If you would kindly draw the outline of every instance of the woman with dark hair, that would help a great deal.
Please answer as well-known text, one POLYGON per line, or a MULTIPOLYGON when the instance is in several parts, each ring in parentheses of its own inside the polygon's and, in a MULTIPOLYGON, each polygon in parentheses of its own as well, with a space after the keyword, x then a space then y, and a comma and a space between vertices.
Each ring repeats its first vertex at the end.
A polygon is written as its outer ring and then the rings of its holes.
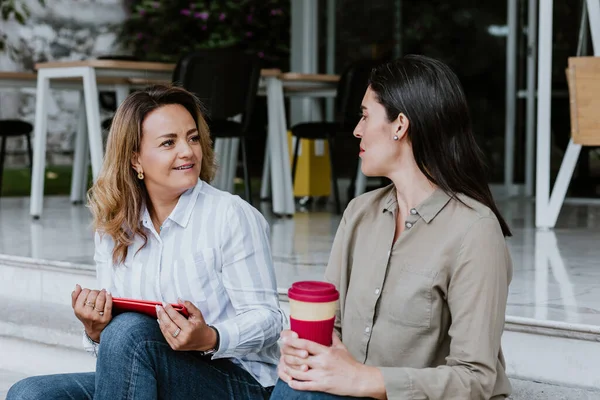
POLYGON ((494 202, 486 181, 484 163, 472 133, 467 104, 458 78, 444 63, 422 56, 409 56, 374 68, 361 107, 361 119, 353 133, 359 139, 363 173, 368 176, 385 176, 394 184, 365 194, 351 201, 345 212, 335 238, 325 278, 338 287, 340 298, 332 347, 326 347, 300 338, 292 331, 283 331, 278 382, 270 399, 335 399, 355 397, 386 399, 504 399, 511 391, 501 347, 509 283, 512 275, 512 263, 504 238, 512 234, 494 202))
POLYGON ((19 381, 8 391, 7 400, 112 399, 215 399, 267 399, 277 378, 276 364, 279 358, 278 338, 285 318, 279 306, 269 240, 269 225, 259 212, 239 197, 217 190, 209 184, 215 173, 215 161, 208 127, 202 114, 200 100, 183 88, 159 85, 133 93, 119 107, 111 125, 102 172, 87 196, 95 227, 95 257, 98 287, 94 289, 76 287, 71 296, 75 315, 82 323, 84 348, 98 357, 95 372, 36 376, 19 381), (113 314, 113 296, 157 301, 156 318, 133 312, 113 314), (190 318, 180 315, 170 303, 185 304, 190 318))

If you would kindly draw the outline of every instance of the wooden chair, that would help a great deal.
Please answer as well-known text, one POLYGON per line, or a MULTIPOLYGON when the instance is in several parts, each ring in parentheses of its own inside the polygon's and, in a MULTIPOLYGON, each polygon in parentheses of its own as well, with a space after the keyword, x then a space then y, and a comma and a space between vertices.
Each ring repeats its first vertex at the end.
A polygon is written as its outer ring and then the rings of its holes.
POLYGON ((586 146, 600 146, 600 57, 570 57, 567 74, 569 89, 570 105, 571 127, 571 133, 574 143, 586 146))
POLYGON ((582 145, 577 168, 578 173, 577 184, 579 192, 585 196, 595 196, 596 188, 600 183, 600 179, 591 176, 590 165, 590 152, 595 151, 600 144, 600 57, 571 57, 566 72, 569 90, 571 129, 571 136, 574 143, 582 145))

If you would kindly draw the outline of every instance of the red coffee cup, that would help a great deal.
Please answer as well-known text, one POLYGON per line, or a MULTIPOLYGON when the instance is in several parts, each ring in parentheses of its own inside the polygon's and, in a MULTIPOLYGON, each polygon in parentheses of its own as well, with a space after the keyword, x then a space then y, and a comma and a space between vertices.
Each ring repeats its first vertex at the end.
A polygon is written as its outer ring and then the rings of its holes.
POLYGON ((292 284, 288 291, 288 295, 290 304, 290 316, 291 330, 297 333, 300 338, 313 341, 326 346, 330 346, 332 342, 332 334, 335 320, 336 304, 339 298, 339 294, 334 285, 329 283, 316 281, 301 281, 292 284))

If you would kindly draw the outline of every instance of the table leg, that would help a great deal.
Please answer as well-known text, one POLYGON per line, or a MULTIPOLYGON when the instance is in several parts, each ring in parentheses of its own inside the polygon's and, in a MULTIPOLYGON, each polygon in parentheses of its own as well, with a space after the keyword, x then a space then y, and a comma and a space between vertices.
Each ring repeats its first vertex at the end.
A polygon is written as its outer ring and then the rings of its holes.
POLYGON ((227 171, 225 186, 226 190, 231 193, 234 193, 235 189, 234 181, 236 176, 237 168, 238 155, 240 142, 240 138, 230 138, 228 157, 227 161, 229 165, 227 171))
POLYGON ((47 135, 47 110, 49 91, 49 79, 44 70, 40 70, 37 77, 36 102, 34 137, 34 155, 32 173, 30 209, 30 215, 35 219, 40 218, 42 213, 45 171, 46 143, 47 135))
POLYGON ((99 108, 98 95, 95 70, 91 67, 86 69, 83 75, 84 90, 85 104, 90 151, 94 182, 97 180, 101 170, 103 161, 103 147, 101 131, 99 108))
POLYGON ((127 85, 116 85, 115 88, 116 97, 117 107, 120 106, 127 97, 128 96, 130 91, 130 87, 127 85))
POLYGON ((280 136, 279 151, 281 152, 282 158, 283 188, 285 198, 284 203, 284 214, 291 217, 295 212, 295 204, 294 193, 291 174, 290 157, 288 143, 288 135, 285 108, 285 100, 283 90, 283 85, 281 80, 277 79, 277 102, 279 105, 279 113, 278 111, 280 127, 278 131, 280 136))
POLYGON ((87 187, 87 173, 86 162, 89 157, 89 149, 85 103, 83 92, 80 92, 80 106, 78 112, 78 121, 74 153, 73 174, 71 184, 71 194, 70 199, 73 204, 81 203, 85 197, 85 190, 87 187))
POLYGON ((282 84, 280 80, 273 77, 266 78, 267 90, 268 120, 268 128, 269 152, 271 172, 272 188, 272 202, 273 212, 277 215, 283 215, 290 216, 294 214, 294 201, 289 158, 289 153, 287 143, 287 134, 285 116, 285 109, 282 84))
POLYGON ((265 149, 262 173, 260 195, 260 200, 263 201, 268 200, 271 196, 270 166, 269 147, 269 138, 268 134, 265 143, 265 149))
POLYGON ((226 163, 227 141, 228 139, 221 138, 217 138, 214 145, 215 157, 217 165, 217 170, 212 184, 216 189, 224 190, 224 179, 225 169, 228 164, 226 163))

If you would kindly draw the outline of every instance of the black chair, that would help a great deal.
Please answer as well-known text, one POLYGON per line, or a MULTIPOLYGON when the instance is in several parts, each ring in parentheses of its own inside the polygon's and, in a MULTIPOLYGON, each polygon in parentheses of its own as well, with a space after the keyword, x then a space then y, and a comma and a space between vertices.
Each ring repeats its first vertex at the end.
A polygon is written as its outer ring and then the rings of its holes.
POLYGON ((291 133, 296 139, 294 149, 292 169, 292 180, 295 181, 298 153, 302 139, 316 140, 321 139, 328 141, 330 160, 336 211, 337 214, 341 214, 341 206, 337 181, 338 177, 334 155, 335 137, 341 134, 351 135, 359 119, 360 106, 368 84, 368 80, 372 69, 378 64, 372 60, 360 60, 349 65, 342 74, 338 83, 335 101, 335 122, 312 122, 295 124, 291 129, 291 133))
POLYGON ((0 146, 0 192, 1 194, 3 172, 6 149, 6 142, 8 137, 26 136, 27 147, 30 165, 30 170, 31 172, 33 158, 31 140, 31 134, 33 130, 33 126, 29 123, 19 120, 0 120, 0 137, 1 141, 0 146))
POLYGON ((207 120, 213 140, 220 138, 240 138, 241 146, 246 200, 252 204, 252 196, 246 142, 260 77, 260 58, 235 49, 211 49, 193 52, 182 57, 177 64, 173 77, 173 82, 194 93, 202 102, 204 106, 207 120), (241 114, 241 122, 232 121, 231 118, 241 114))
MULTIPOLYGON (((99 103, 101 108, 107 111, 116 111, 117 105, 116 95, 114 91, 99 91, 99 103)), ((138 57, 127 55, 103 55, 96 58, 98 60, 105 60, 128 61, 139 61, 138 57)))

